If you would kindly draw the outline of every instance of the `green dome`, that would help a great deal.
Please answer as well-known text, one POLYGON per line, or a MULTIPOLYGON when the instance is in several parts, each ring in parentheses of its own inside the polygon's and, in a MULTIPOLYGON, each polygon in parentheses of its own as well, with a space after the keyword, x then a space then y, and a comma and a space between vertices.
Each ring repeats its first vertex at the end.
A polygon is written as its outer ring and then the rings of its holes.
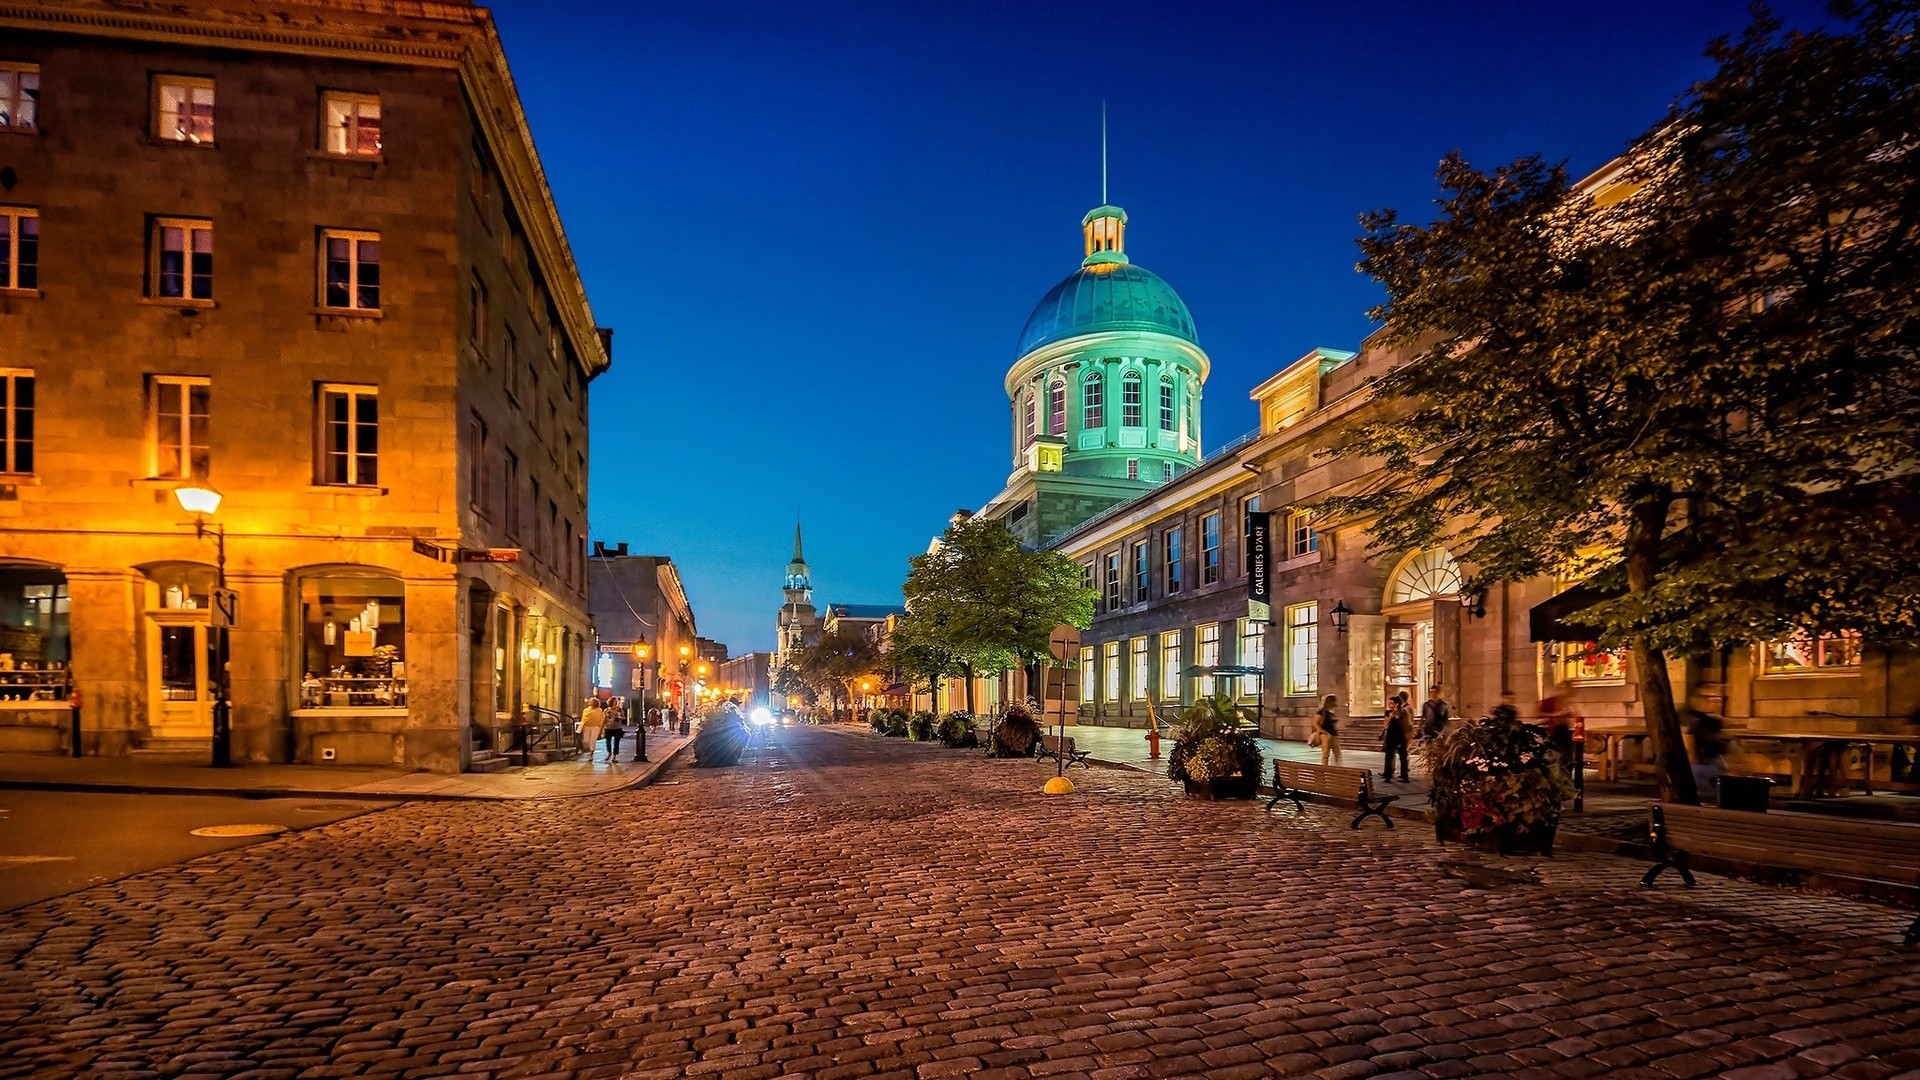
POLYGON ((1081 268, 1051 289, 1033 310, 1020 336, 1017 355, 1023 356, 1044 345, 1080 335, 1104 331, 1146 331, 1166 334, 1198 345, 1191 312, 1175 291, 1154 273, 1131 263, 1101 263, 1081 268))

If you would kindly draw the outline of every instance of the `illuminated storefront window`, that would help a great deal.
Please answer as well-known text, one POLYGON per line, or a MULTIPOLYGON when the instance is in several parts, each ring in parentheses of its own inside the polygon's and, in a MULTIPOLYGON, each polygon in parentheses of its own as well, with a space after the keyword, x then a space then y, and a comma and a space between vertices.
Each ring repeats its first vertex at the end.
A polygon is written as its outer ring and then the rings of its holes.
POLYGON ((304 663, 301 681, 302 708, 403 708, 407 704, 405 647, 405 591, 401 580, 381 576, 342 575, 307 578, 300 584, 304 663))

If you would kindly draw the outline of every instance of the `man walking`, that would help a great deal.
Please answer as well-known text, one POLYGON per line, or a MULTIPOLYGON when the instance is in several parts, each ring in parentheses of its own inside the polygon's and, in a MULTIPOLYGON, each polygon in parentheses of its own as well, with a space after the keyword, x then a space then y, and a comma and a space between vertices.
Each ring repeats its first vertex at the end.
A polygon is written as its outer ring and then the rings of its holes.
POLYGON ((1442 688, 1438 685, 1430 686, 1429 697, 1422 705, 1419 737, 1424 741, 1429 741, 1442 735, 1450 718, 1451 705, 1442 697, 1442 688))
POLYGON ((1383 746, 1383 779, 1390 782, 1393 778, 1393 768, 1397 752, 1402 782, 1409 782, 1409 748, 1412 725, 1412 715, 1409 695, 1402 690, 1390 700, 1382 738, 1383 746))

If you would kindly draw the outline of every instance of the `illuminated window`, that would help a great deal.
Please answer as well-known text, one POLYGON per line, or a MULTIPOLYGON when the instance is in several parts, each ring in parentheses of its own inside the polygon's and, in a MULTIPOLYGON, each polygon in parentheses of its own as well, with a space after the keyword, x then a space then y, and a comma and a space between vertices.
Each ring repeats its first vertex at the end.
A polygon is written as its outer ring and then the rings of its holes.
POLYGON ((404 708, 407 704, 406 657, 406 599, 403 581, 373 573, 349 571, 302 579, 300 589, 304 663, 300 683, 300 707, 311 709, 360 708, 404 708))
POLYGON ((149 429, 153 467, 151 475, 158 478, 205 479, 209 471, 209 449, 208 438, 210 383, 208 379, 197 377, 155 376, 149 382, 149 429))
POLYGON ((1175 701, 1181 698, 1182 675, 1182 658, 1181 631, 1164 631, 1160 636, 1160 687, 1162 700, 1175 701))
POLYGON ((1134 543, 1132 550, 1133 556, 1133 599, 1135 603, 1144 603, 1149 599, 1150 581, 1150 560, 1149 545, 1144 541, 1134 543))
MULTIPOLYGON (((1253 619, 1242 619, 1240 623, 1240 638, 1237 665, 1265 669, 1265 622, 1253 619)), ((1240 696, 1244 698, 1257 698, 1261 692, 1262 677, 1255 675, 1240 676, 1240 696)))
POLYGON ((39 234, 39 223, 37 210, 12 207, 0 207, 0 289, 15 289, 30 290, 38 288, 37 265, 39 234))
POLYGON ((1123 408, 1122 423, 1124 427, 1136 428, 1142 426, 1143 390, 1141 376, 1136 372, 1128 371, 1122 378, 1122 404, 1123 408))
POLYGON ((1049 384, 1048 397, 1048 430, 1051 435, 1059 436, 1066 432, 1066 384, 1063 378, 1055 376, 1049 384))
POLYGON ((1090 703, 1095 702, 1096 686, 1095 653, 1093 646, 1085 646, 1080 649, 1079 658, 1079 669, 1080 703, 1090 703))
MULTIPOLYGON (((1212 668, 1218 666, 1220 661, 1220 624, 1214 623, 1200 626, 1196 633, 1196 664, 1204 668, 1212 668)), ((1199 680, 1198 688, 1201 696, 1210 697, 1215 693, 1216 685, 1215 677, 1211 675, 1202 675, 1199 680)))
POLYGON ((1289 607, 1285 610, 1285 663, 1286 692, 1290 697, 1317 694, 1317 638, 1318 634, 1317 603, 1310 602, 1289 607))
POLYGON ((28 370, 0 368, 0 474, 31 474, 34 470, 34 434, 35 382, 33 372, 28 370))
POLYGON ((165 140, 211 146, 214 140, 214 82, 210 79, 158 74, 153 80, 154 93, 155 137, 165 140))
POLYGON ((1159 383, 1159 426, 1162 431, 1172 432, 1176 427, 1175 394, 1174 384, 1171 377, 1163 375, 1159 383))
POLYGON ((1286 516, 1285 521, 1288 543, 1289 558, 1300 558, 1316 553, 1318 549, 1318 535, 1313 526, 1313 514, 1309 511, 1290 511, 1286 516))
POLYGON ((1036 438, 1036 404, 1032 389, 1021 391, 1022 410, 1024 415, 1024 445, 1031 446, 1036 438))
POLYGON ((1148 697, 1149 661, 1149 639, 1143 636, 1130 639, 1130 675, 1129 698, 1140 702, 1148 697))
POLYGON ((1201 569, 1203 585, 1217 582, 1220 577, 1221 552, 1220 517, 1219 513, 1211 513, 1202 518, 1202 540, 1203 544, 1201 569))
POLYGON ((1170 595, 1181 591, 1182 586, 1181 565, 1182 567, 1181 530, 1177 527, 1168 530, 1164 539, 1165 573, 1165 592, 1170 595))
POLYGON ((1853 673, 1859 669, 1861 657, 1861 636, 1851 631, 1816 636, 1797 631, 1789 637, 1763 644, 1760 648, 1766 674, 1853 673))
POLYGON ((0 62, 0 129, 19 131, 34 131, 37 127, 37 111, 39 100, 39 69, 37 65, 12 62, 0 62))
POLYGON ((1572 683, 1622 684, 1625 680, 1624 661, 1626 650, 1622 648, 1606 648, 1594 642, 1566 642, 1548 646, 1550 660, 1556 682, 1572 683))
POLYGON ((373 486, 378 484, 378 400, 376 387, 323 384, 320 395, 318 482, 326 485, 373 486))
POLYGON ((1116 553, 1105 555, 1105 608, 1110 611, 1118 609, 1121 605, 1120 562, 1120 556, 1116 553))
POLYGON ((1083 429, 1098 429, 1105 427, 1104 414, 1104 377, 1096 371, 1088 375, 1083 387, 1083 429))
POLYGON ((376 311, 380 310, 380 239, 377 233, 322 230, 320 243, 322 305, 330 309, 376 311))
POLYGON ((324 91, 323 96, 325 151, 330 154, 354 157, 379 157, 382 149, 381 112, 379 98, 375 95, 330 91, 324 91))
POLYGON ((158 218, 153 222, 152 261, 150 268, 151 294, 154 298, 194 301, 211 301, 213 273, 213 226, 210 221, 186 219, 158 218))
POLYGON ((1114 702, 1121 700, 1121 685, 1120 642, 1116 640, 1104 643, 1102 648, 1104 692, 1103 701, 1114 702))
POLYGON ((1439 547, 1419 552, 1407 558, 1396 571, 1386 591, 1388 604, 1400 604, 1459 594, 1462 588, 1462 579, 1456 563, 1449 553, 1439 547))

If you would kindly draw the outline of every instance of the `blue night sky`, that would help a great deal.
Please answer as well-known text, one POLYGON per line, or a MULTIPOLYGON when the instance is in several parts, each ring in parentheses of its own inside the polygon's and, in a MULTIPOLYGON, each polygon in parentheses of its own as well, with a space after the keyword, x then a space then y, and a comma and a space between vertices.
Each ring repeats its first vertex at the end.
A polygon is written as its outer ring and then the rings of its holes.
MULTIPOLYGON (((598 322, 616 329, 614 368, 592 386, 591 535, 676 559, 703 632, 740 651, 769 648, 796 513, 804 522, 817 602, 897 602, 908 558, 924 549, 955 508, 979 506, 1002 488, 1012 462, 1003 376, 1031 305, 1080 262, 1079 217, 1099 201, 1099 107, 1111 102, 1112 200, 1129 211, 1128 253, 1182 293, 1214 364, 1202 420, 1209 451, 1255 425, 1249 389, 1312 346, 1356 347, 1378 290, 1355 272, 1357 213, 1388 205, 1425 220, 1438 157, 1456 147, 1484 167, 1536 150, 1581 172, 1600 165, 1707 69, 1705 43, 1746 23, 1746 0, 1621 0, 1600 6, 1523 3, 1182 4, 1142 2, 762 4, 502 0, 494 9, 598 322)), ((1818 8, 1806 2, 1778 5, 1789 24, 1807 25, 1818 8)))

